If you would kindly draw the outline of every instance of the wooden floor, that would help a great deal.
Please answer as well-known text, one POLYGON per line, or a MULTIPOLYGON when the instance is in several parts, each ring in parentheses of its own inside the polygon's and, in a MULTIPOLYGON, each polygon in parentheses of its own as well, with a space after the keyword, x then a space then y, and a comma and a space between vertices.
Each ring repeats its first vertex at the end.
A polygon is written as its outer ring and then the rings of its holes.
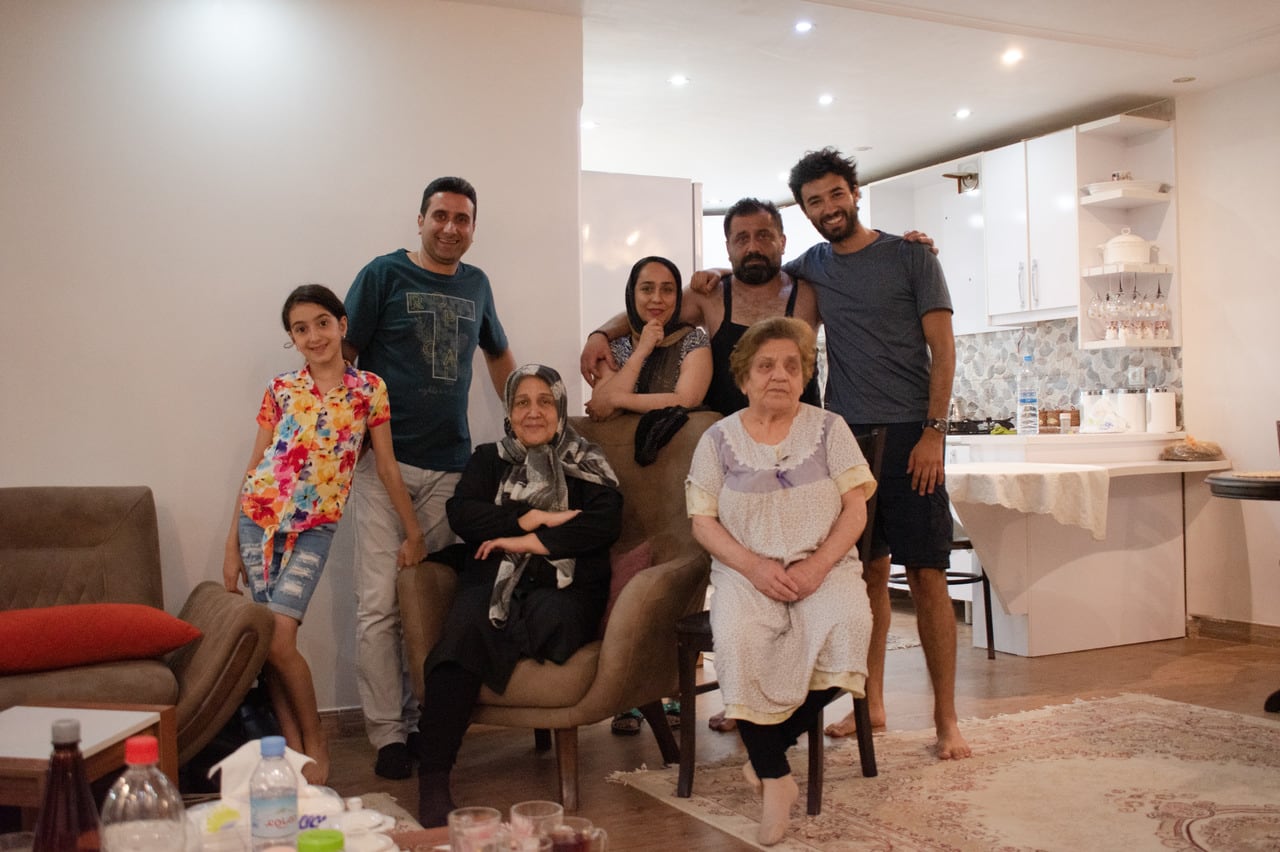
MULTIPOLYGON (((971 647, 970 627, 960 624, 957 698, 961 719, 992 716, 1067 702, 1079 697, 1105 697, 1131 691, 1265 718, 1263 700, 1280 686, 1280 649, 1197 637, 1032 659, 1001 654, 989 662, 984 650, 971 647)), ((660 764, 660 754, 646 724, 639 736, 619 737, 604 723, 579 730, 581 807, 579 812, 611 832, 611 848, 622 850, 743 850, 753 848, 630 787, 604 782, 610 772, 660 764)), ((494 806, 505 812, 514 801, 555 798, 557 788, 554 752, 535 753, 532 732, 479 726, 468 732, 454 777, 454 795, 458 804, 494 806)), ((916 730, 932 726, 932 699, 922 652, 918 647, 888 652, 886 699, 890 730, 916 730)), ((345 796, 376 790, 392 793, 410 812, 416 812, 416 779, 391 783, 372 774, 374 751, 358 729, 334 741, 332 785, 345 796)), ((737 734, 717 734, 706 729, 704 719, 720 708, 718 692, 699 697, 698 756, 703 762, 734 754, 746 757, 737 734)), ((914 632, 909 602, 895 602, 894 631, 914 632)), ((843 715, 851 705, 847 696, 827 709, 828 721, 843 715)))

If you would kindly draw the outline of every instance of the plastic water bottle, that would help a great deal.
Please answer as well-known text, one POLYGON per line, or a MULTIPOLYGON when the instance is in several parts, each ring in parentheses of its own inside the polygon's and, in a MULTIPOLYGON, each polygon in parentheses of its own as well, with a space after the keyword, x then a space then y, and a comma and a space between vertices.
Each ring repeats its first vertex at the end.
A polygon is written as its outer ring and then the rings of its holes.
POLYGON ((262 758, 251 776, 249 790, 252 849, 256 852, 281 847, 294 848, 298 829, 297 776, 285 758, 285 738, 278 736, 262 737, 260 746, 262 758))
POLYGON ((159 746, 154 736, 134 736, 125 741, 126 770, 108 791, 102 810, 103 849, 109 852, 182 852, 185 848, 185 811, 180 793, 158 766, 159 746))
POLYGON ((1015 412, 1016 433, 1020 435, 1038 435, 1039 429, 1038 379, 1034 369, 1032 355, 1028 353, 1022 356, 1022 364, 1017 376, 1017 396, 1015 412))
POLYGON ((53 722, 51 737, 53 748, 48 767, 45 790, 34 833, 32 852, 97 852, 99 848, 99 818, 88 782, 83 755, 79 749, 80 735, 80 722, 74 719, 64 719, 53 722))

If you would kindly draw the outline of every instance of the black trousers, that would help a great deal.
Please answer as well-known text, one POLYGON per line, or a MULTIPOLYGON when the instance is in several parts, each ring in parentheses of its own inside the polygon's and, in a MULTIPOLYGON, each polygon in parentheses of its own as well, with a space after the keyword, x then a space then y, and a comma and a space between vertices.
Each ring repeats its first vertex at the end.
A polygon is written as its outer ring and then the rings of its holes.
POLYGON ((421 737, 420 772, 448 772, 453 767, 481 689, 482 677, 453 662, 444 662, 424 673, 424 695, 419 723, 421 737))
POLYGON ((759 778, 781 778, 790 774, 790 767, 786 757, 786 751, 797 743, 799 736, 807 731, 824 707, 840 695, 842 690, 837 686, 828 689, 809 692, 804 702, 785 721, 772 725, 762 725, 741 719, 737 720, 737 726, 752 766, 759 778))

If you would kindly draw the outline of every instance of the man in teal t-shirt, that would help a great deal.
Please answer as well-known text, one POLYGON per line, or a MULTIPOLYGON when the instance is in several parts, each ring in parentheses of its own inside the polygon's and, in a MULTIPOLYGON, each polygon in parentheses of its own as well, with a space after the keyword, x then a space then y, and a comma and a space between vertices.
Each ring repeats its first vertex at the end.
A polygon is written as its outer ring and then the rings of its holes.
MULTIPOLYGON (((476 192, 464 178, 441 177, 425 188, 418 221, 422 247, 414 251, 400 250, 374 259, 358 274, 345 298, 349 330, 343 347, 348 359, 385 380, 389 395, 394 451, 421 525, 429 553, 453 542, 444 509, 471 454, 467 409, 475 350, 482 349, 494 387, 500 399, 515 362, 497 315, 490 283, 483 270, 460 261, 472 243, 476 216, 476 192)), ((413 774, 409 736, 415 736, 418 711, 406 677, 396 584, 396 554, 403 537, 392 503, 375 471, 371 454, 366 454, 356 468, 350 503, 355 517, 356 545, 354 569, 357 599, 357 662, 358 684, 368 737, 378 751, 375 773, 398 780, 413 774)))

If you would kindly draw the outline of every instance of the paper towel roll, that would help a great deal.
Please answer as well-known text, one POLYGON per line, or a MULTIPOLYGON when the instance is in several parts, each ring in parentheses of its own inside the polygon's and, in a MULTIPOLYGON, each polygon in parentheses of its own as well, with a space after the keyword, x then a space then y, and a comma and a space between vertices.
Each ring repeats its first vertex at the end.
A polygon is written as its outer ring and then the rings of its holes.
POLYGON ((1169 433, 1177 431, 1176 416, 1176 395, 1172 390, 1162 388, 1148 390, 1146 394, 1146 431, 1152 433, 1169 433))

